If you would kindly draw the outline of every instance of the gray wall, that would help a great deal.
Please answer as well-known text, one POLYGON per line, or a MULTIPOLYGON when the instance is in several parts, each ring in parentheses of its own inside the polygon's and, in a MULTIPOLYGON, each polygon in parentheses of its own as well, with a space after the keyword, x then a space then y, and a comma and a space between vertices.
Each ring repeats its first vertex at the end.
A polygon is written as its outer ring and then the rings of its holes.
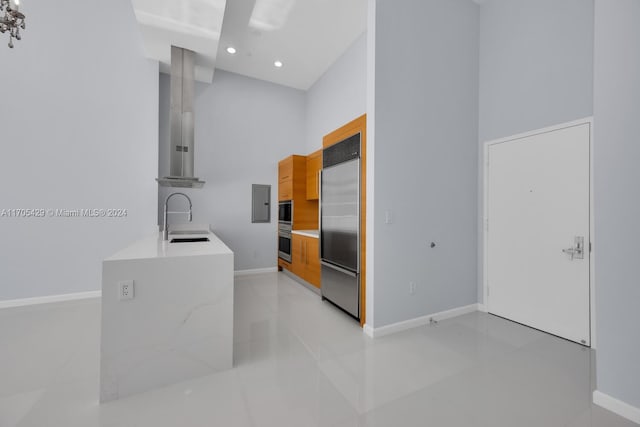
MULTIPOLYGON (((184 191, 192 197, 194 208, 194 223, 211 224, 217 234, 235 254, 235 270, 243 270, 276 267, 277 249, 277 162, 290 154, 305 154, 305 92, 223 71, 217 69, 211 85, 198 83, 196 87, 195 115, 195 174, 207 182, 202 189, 184 191), (251 184, 270 184, 272 188, 272 223, 251 224, 251 184)), ((160 77, 160 175, 166 175, 168 170, 167 147, 169 139, 169 77, 163 73, 160 77)), ((159 208, 170 191, 161 187, 159 194, 159 208)), ((174 217, 169 221, 182 222, 184 218, 174 217)), ((182 201, 176 201, 176 209, 180 208, 182 201)))
POLYGON ((640 131, 640 4, 637 0, 595 0, 595 88, 594 93, 595 167, 595 226, 596 238, 595 251, 597 342, 597 389, 640 409, 640 342, 638 330, 640 323, 640 287, 638 280, 640 273, 638 241, 640 241, 640 204, 638 197, 640 146, 638 139, 640 131))
POLYGON ((378 0, 376 5, 375 42, 375 190, 374 319, 366 321, 377 327, 477 302, 476 288, 478 112, 478 6, 467 0, 378 0), (393 224, 385 224, 385 213, 392 210, 393 224), (409 295, 409 281, 417 283, 416 294, 409 295), (428 246, 432 240, 438 245, 433 249, 428 246))
POLYGON ((367 45, 366 34, 362 34, 307 92, 307 136, 306 155, 321 148, 323 136, 360 116, 366 112, 367 80, 367 45))
POLYGON ((485 0, 480 9, 480 111, 479 134, 481 142, 593 115, 593 0, 485 0))
MULTIPOLYGON (((483 165, 483 142, 593 115, 593 0, 486 0, 480 8, 479 131, 480 142, 478 192, 479 202, 478 231, 482 235, 484 163, 483 165)), ((478 249, 479 282, 478 287, 479 301, 483 302, 482 286, 483 268, 483 249, 480 237, 478 249)))
POLYGON ((27 28, 13 50, 7 49, 8 35, 0 35, 0 80, 2 87, 0 118, 3 152, 0 156, 0 180, 3 186, 0 209, 23 208, 79 209, 128 208, 127 218, 0 218, 0 300, 97 290, 101 287, 101 260, 122 247, 155 230, 157 142, 158 64, 144 59, 130 0, 98 1, 59 1, 33 0, 24 3, 23 9, 27 16, 27 28))

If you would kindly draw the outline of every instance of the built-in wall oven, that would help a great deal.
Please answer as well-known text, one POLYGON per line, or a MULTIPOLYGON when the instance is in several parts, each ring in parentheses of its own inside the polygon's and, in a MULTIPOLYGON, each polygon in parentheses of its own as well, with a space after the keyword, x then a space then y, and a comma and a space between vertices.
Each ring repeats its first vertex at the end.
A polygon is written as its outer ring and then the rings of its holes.
POLYGON ((278 257, 286 261, 290 262, 292 261, 291 254, 291 224, 279 224, 278 243, 278 257))
POLYGON ((279 201, 278 242, 278 257, 288 262, 292 262, 291 253, 291 236, 293 212, 293 203, 290 199, 289 201, 279 201))

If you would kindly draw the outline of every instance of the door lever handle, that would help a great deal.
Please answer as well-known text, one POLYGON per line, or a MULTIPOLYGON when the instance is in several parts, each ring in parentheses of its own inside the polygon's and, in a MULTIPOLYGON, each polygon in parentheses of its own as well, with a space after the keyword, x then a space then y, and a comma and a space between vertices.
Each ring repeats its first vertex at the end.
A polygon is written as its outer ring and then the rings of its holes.
POLYGON ((567 249, 562 249, 562 252, 569 255, 571 260, 578 259, 584 259, 584 237, 580 236, 576 236, 574 239, 575 246, 567 249))
POLYGON ((562 249, 562 252, 566 254, 570 255, 570 259, 573 260, 575 255, 576 255, 576 249, 574 248, 568 248, 566 249, 562 249))

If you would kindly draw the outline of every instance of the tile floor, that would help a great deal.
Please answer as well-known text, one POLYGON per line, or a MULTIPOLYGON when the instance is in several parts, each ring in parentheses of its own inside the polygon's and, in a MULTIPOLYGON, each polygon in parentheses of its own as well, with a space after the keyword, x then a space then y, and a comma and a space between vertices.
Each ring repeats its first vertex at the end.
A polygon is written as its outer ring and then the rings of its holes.
POLYGON ((594 353, 589 349, 489 315, 478 312, 374 340, 365 337, 356 322, 283 274, 270 274, 236 278, 235 369, 102 405, 98 405, 100 304, 98 300, 0 310, 0 427, 110 427, 275 426, 280 427, 425 426, 619 427, 635 425, 590 403, 594 383, 594 353))

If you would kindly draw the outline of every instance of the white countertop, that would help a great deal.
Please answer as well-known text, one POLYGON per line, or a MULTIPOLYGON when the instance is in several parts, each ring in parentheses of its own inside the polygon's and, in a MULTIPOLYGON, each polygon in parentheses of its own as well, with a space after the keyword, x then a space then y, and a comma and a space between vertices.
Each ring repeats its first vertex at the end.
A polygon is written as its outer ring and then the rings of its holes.
POLYGON ((121 250, 104 260, 106 261, 115 261, 141 259, 152 259, 178 257, 196 256, 226 254, 234 254, 215 234, 209 231, 207 234, 179 234, 169 235, 169 241, 173 238, 207 237, 210 241, 206 242, 172 243, 163 240, 163 236, 162 232, 140 240, 121 250))
POLYGON ((162 240, 162 233, 157 233, 136 242, 102 262, 101 334, 100 343, 100 400, 104 402, 143 392, 198 377, 210 375, 233 367, 234 320, 234 254, 215 234, 209 231, 209 225, 190 224, 178 227, 170 226, 169 238, 207 237, 210 242, 171 243, 162 240), (128 301, 122 301, 120 287, 130 281, 131 291, 128 301))
POLYGON ((292 234, 296 234, 309 237, 315 238, 319 238, 319 230, 292 230, 292 234))

